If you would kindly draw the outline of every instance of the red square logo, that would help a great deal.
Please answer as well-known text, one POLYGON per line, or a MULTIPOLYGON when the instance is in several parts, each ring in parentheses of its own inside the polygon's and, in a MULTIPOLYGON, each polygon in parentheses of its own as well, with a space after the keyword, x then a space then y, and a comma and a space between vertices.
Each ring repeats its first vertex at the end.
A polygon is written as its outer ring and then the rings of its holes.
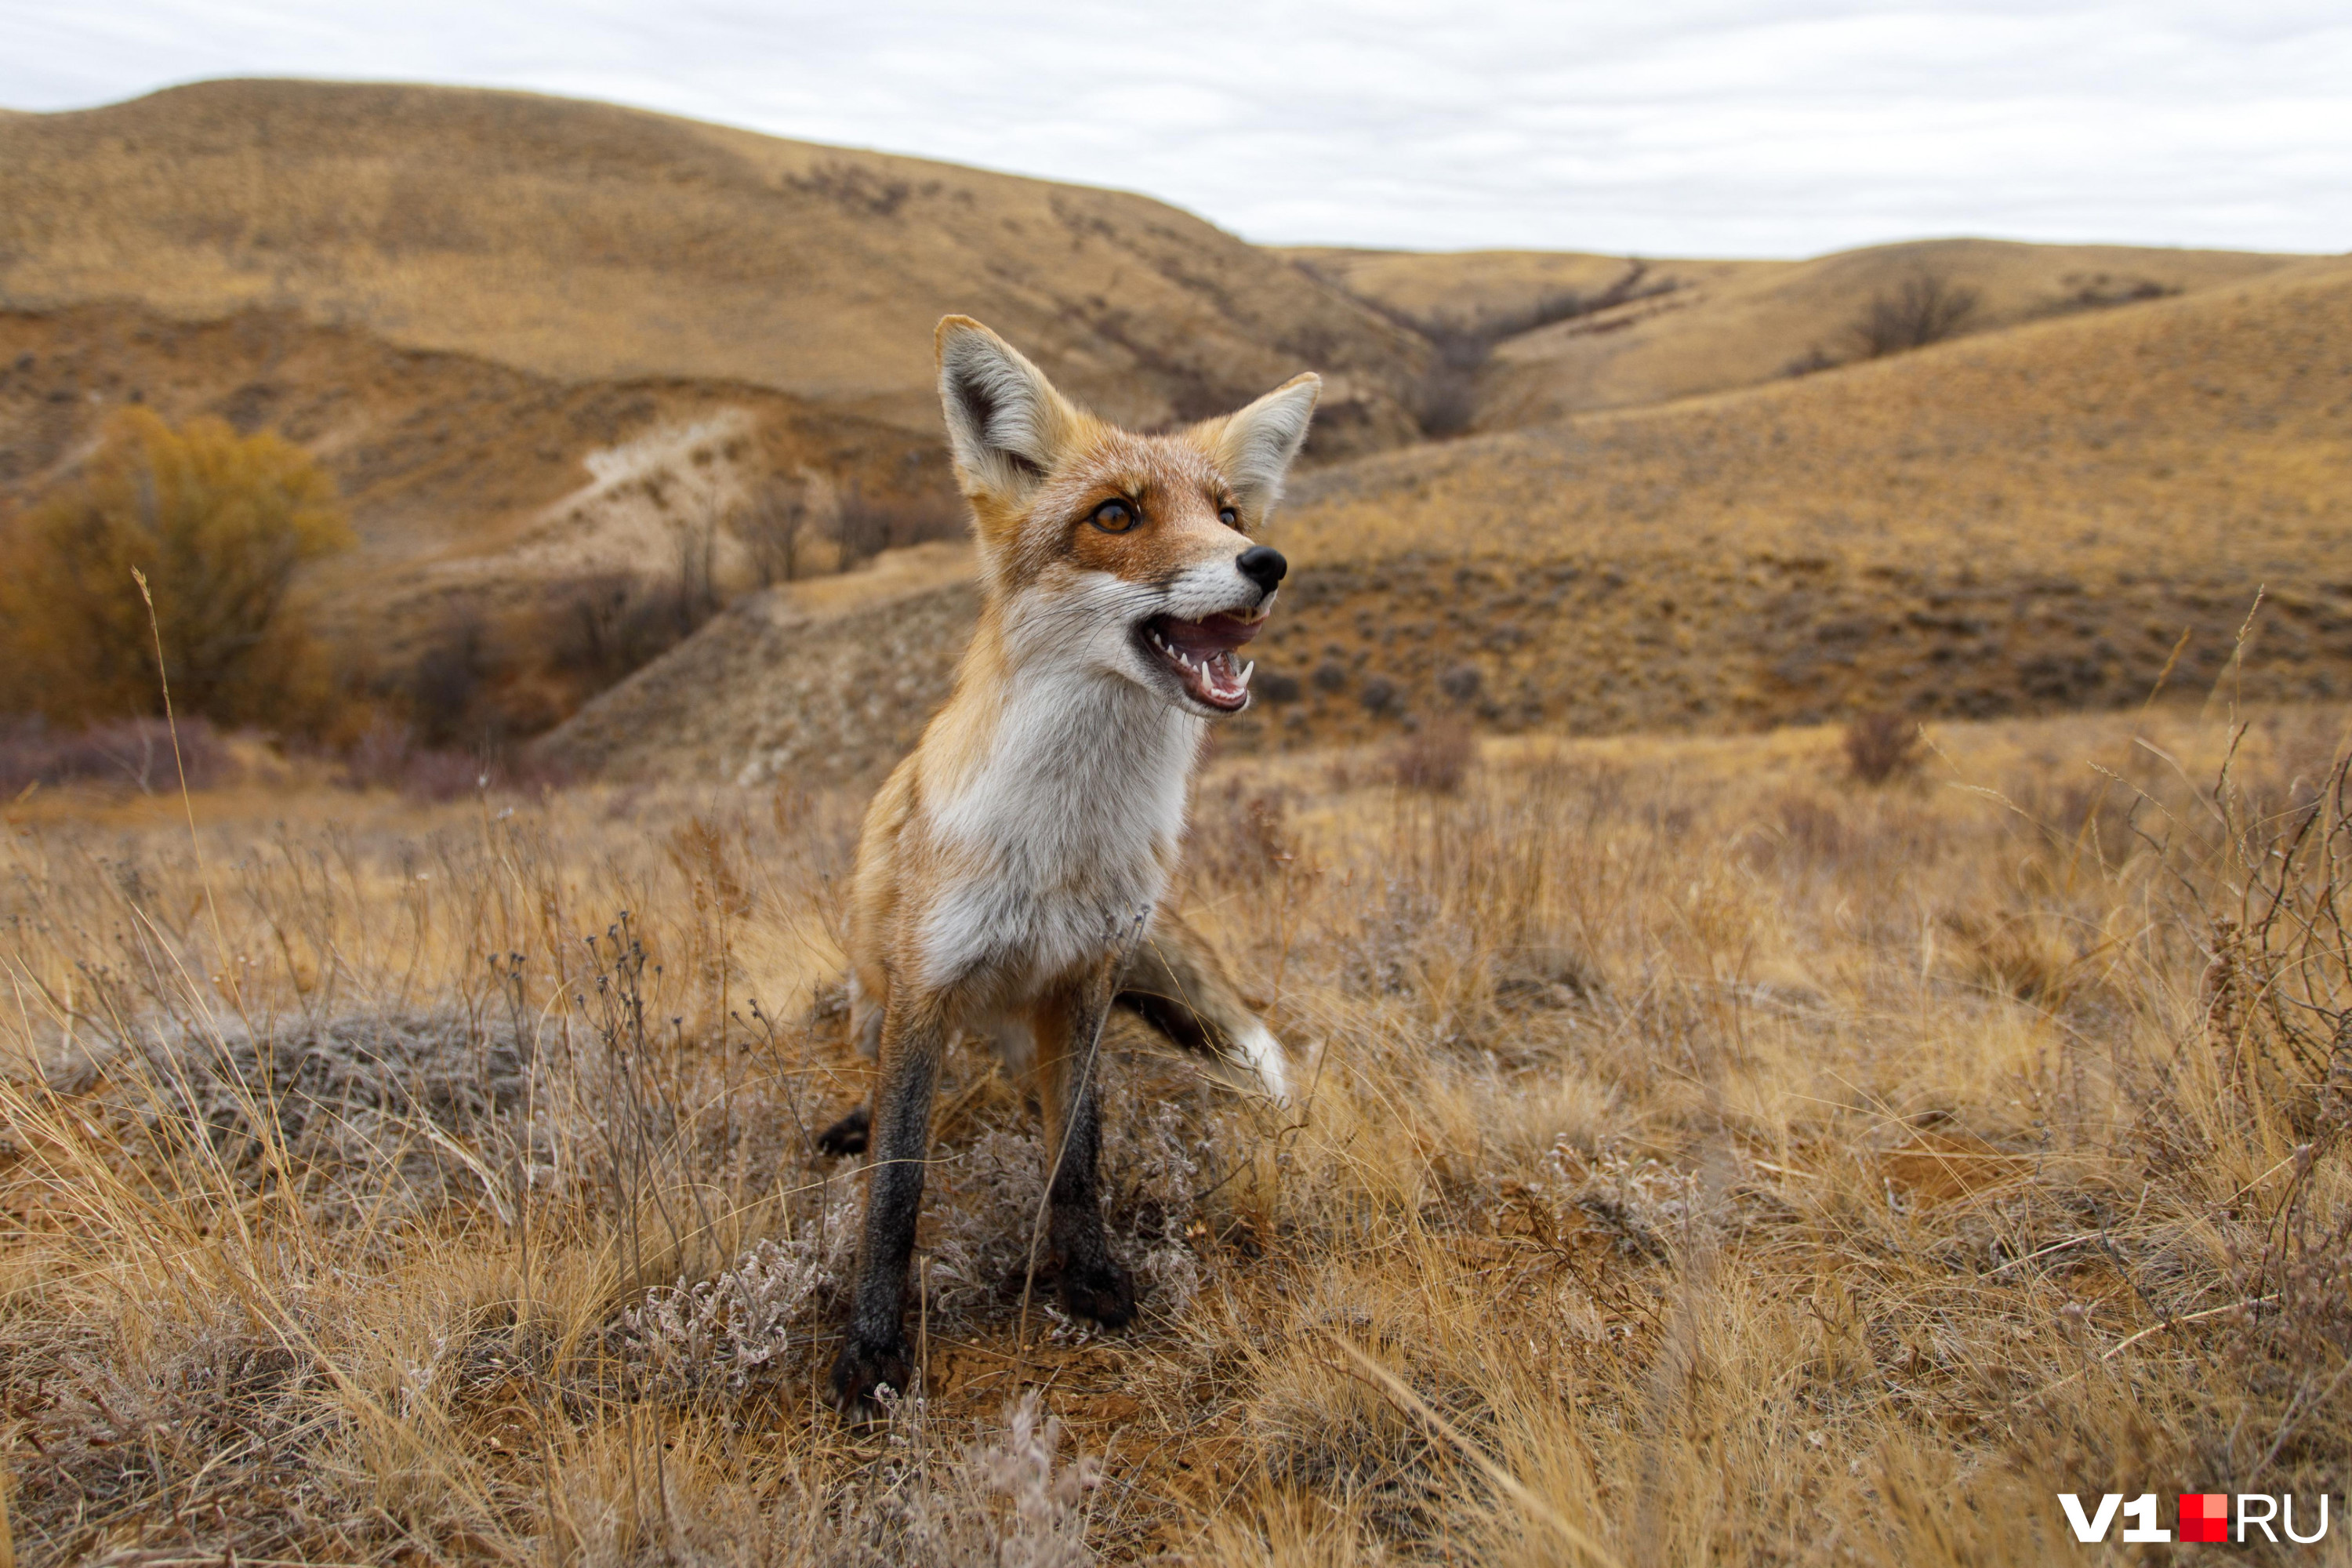
POLYGON ((2179 1539, 2185 1542, 2219 1542, 2228 1541, 2229 1510, 2228 1494, 2179 1494, 2179 1539))

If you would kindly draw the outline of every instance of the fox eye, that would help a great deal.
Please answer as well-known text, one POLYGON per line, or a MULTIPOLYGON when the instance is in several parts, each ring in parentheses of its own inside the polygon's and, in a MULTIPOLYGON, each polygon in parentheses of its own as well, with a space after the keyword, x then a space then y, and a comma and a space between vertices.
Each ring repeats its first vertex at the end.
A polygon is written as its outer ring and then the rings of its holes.
POLYGON ((1090 520, 1094 526, 1108 533, 1122 533, 1131 529, 1139 520, 1139 515, 1129 502, 1118 499, 1104 502, 1096 509, 1090 520))
POLYGON ((1229 528, 1237 528, 1239 520, 1236 509, 1231 506, 1226 506, 1220 509, 1217 515, 1221 523, 1229 528))

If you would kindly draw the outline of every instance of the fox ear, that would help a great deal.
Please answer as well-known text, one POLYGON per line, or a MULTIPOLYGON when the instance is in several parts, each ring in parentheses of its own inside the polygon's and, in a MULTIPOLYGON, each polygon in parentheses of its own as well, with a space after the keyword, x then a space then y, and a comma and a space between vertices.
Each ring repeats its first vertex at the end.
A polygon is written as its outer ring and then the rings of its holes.
POLYGON ((1261 518, 1270 510, 1280 497, 1285 475, 1303 445, 1321 386, 1320 377, 1311 373, 1299 375, 1223 420, 1213 430, 1213 456, 1242 504, 1261 518))
POLYGON ((1080 416, 1037 367, 986 327, 967 317, 952 315, 941 320, 935 335, 945 425, 953 460, 968 489, 974 486, 1016 501, 1049 472, 1075 437, 1080 416))

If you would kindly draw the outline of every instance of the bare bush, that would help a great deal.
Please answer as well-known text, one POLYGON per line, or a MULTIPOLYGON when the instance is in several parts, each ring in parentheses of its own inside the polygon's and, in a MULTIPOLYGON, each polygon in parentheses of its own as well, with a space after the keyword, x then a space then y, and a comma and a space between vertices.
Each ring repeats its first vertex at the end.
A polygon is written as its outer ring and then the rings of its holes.
POLYGON ((707 624, 719 609, 715 594, 697 591, 686 579, 610 574, 577 582, 554 595, 546 649, 552 668, 580 678, 593 691, 614 684, 664 654, 707 624))
POLYGON ((940 496, 874 493, 853 482, 844 487, 838 500, 835 521, 839 569, 845 572, 885 550, 962 537, 967 530, 966 511, 959 500, 940 496))
POLYGON ((1980 292, 1972 287, 1958 284, 1941 271, 1923 268, 1906 278, 1894 290, 1877 293, 1851 324, 1847 331, 1864 357, 1874 358, 1930 345, 1960 334, 1975 316, 1980 301, 1980 292))
POLYGON ((474 751, 421 743, 412 731, 380 717, 341 752, 335 778, 344 787, 356 790, 387 789, 418 801, 446 802, 492 790, 539 792, 569 783, 562 771, 537 754, 502 745, 474 751))
POLYGON ((1785 378, 1798 378, 1837 368, 1841 362, 1816 342, 1802 354, 1794 356, 1782 364, 1780 374, 1785 378))
POLYGON ((129 788, 142 794, 178 789, 184 777, 189 788, 211 788, 236 775, 236 763, 217 731, 201 717, 179 722, 175 748, 173 728, 162 720, 130 720, 76 730, 53 729, 44 718, 35 717, 0 720, 0 800, 17 797, 36 788, 89 783, 129 788))
POLYGON ((1304 693, 1303 682, 1295 675, 1287 672, 1269 669, 1262 666, 1254 676, 1251 689, 1256 699, 1271 705, 1282 705, 1298 701, 1304 693))
POLYGON ((1546 289, 1520 306, 1480 310, 1467 317, 1438 313, 1422 317, 1370 299, 1360 301, 1426 340, 1433 350, 1431 365, 1411 399, 1412 412, 1425 437, 1441 440, 1465 433, 1475 421, 1478 377, 1501 342, 1558 322, 1596 314, 1634 301, 1675 291, 1682 286, 1678 279, 1652 277, 1648 262, 1629 257, 1624 272, 1599 290, 1546 289))
POLYGON ((1877 785, 1915 771, 1919 764, 1920 741, 1916 721, 1898 712, 1874 710, 1856 715, 1843 727, 1843 746, 1851 775, 1865 784, 1877 785))
POLYGON ((446 619, 424 647, 408 676, 406 694, 416 728, 425 745, 446 747, 471 738, 480 717, 480 699, 494 672, 488 626, 480 614, 461 610, 446 619))
POLYGON ((807 485, 776 477, 761 486, 733 521, 734 531, 746 545, 761 587, 794 581, 804 574, 806 548, 814 523, 807 485))
POLYGON ((2344 761, 2279 802, 2248 801, 2235 821, 2230 853, 2244 877, 2236 908, 2216 919, 2209 1020, 2231 1080, 2261 1079, 2265 1097, 2293 1108, 2297 1129, 2306 1134, 2344 1127, 2352 1112, 2352 927, 2345 917, 2352 909, 2352 761, 2344 761))
POLYGON ((2062 316, 2087 310, 2104 310, 2176 296, 2182 291, 2179 286, 2144 278, 2117 279, 2105 273, 2070 275, 2062 280, 2066 291, 2032 308, 2030 313, 2036 316, 2062 316))
POLYGON ((1478 757, 1475 735, 1467 722, 1448 715, 1427 722, 1398 742, 1391 751, 1390 764, 1395 782, 1403 788, 1444 795, 1458 793, 1478 757))

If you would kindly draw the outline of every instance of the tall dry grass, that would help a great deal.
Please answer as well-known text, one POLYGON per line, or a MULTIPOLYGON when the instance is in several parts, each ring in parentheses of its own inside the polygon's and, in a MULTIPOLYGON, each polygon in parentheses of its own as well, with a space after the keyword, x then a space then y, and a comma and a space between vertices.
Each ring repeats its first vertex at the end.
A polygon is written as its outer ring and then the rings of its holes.
POLYGON ((1871 790, 1846 783, 1837 734, 1492 746, 1453 794, 1400 788, 1379 754, 1226 766, 1202 786, 1188 894, 1302 1058, 1296 1107, 1234 1100, 1129 1032, 1110 1054, 1109 1226, 1148 1289, 1139 1327, 1107 1337, 1043 1310, 1021 1342, 1017 1262, 1044 1164, 1024 1097, 974 1048, 951 1062, 916 1279, 923 1389, 870 1430, 846 1427, 814 1398, 848 1263, 857 1173, 812 1154, 808 1135, 861 1091, 833 981, 835 899, 859 802, 832 795, 573 792, 427 808, 375 796, 205 795, 196 838, 135 802, 36 796, 8 824, 0 1358, 14 1547, 26 1561, 1083 1562, 1087 1560, 1982 1563, 2072 1555, 2054 1491, 2345 1490, 2352 1194, 2337 1131, 2347 989, 2338 890, 2351 841, 2337 712, 2285 710, 2244 726, 2163 715, 1940 729, 1922 777, 1871 790))

